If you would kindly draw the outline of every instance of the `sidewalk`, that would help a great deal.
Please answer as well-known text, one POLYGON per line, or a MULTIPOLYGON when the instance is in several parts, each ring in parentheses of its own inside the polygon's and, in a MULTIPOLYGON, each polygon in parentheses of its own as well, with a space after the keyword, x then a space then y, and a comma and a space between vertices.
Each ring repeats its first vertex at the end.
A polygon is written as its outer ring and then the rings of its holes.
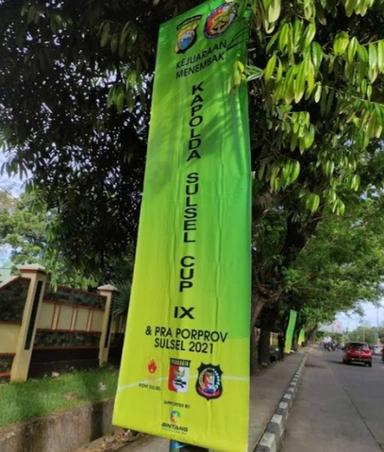
MULTIPOLYGON (((286 357, 283 362, 278 362, 251 379, 250 414, 249 439, 249 451, 253 451, 262 436, 267 425, 273 415, 282 396, 288 386, 304 355, 304 351, 301 351, 286 357)), ((156 437, 146 436, 145 437, 133 443, 123 447, 120 452, 169 452, 169 440, 156 437)))

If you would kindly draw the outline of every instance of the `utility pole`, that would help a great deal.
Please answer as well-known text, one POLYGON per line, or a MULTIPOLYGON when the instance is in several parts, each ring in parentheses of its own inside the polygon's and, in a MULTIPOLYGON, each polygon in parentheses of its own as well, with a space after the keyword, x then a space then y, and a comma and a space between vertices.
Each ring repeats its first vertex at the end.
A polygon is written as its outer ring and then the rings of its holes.
POLYGON ((198 446, 194 446, 178 442, 179 441, 171 440, 169 446, 169 452, 173 452, 177 451, 184 452, 206 452, 209 450, 198 446))

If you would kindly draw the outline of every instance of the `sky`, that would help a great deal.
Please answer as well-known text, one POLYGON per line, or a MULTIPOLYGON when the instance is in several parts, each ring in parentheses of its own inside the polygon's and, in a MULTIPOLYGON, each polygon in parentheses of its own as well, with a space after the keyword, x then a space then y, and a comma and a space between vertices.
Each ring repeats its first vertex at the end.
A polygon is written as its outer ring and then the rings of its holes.
MULTIPOLYGON (((17 197, 20 193, 22 189, 22 186, 23 182, 20 178, 16 176, 12 177, 8 177, 8 175, 0 173, 0 188, 7 191, 13 196, 17 197)), ((4 154, 2 150, 0 150, 0 170, 2 166, 6 159, 4 154)))
POLYGON ((337 315, 337 321, 341 324, 340 326, 343 331, 350 331, 356 328, 361 325, 368 326, 380 326, 384 325, 384 300, 380 300, 378 306, 376 306, 372 303, 361 303, 361 307, 364 314, 363 316, 359 316, 351 311, 348 313, 341 313, 337 315))

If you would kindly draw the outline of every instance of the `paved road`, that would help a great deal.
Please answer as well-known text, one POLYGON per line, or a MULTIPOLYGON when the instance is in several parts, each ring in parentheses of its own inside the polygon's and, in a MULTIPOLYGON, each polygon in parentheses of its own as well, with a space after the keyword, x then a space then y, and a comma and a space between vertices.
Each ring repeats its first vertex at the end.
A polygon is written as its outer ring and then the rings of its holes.
POLYGON ((341 352, 325 352, 315 349, 311 353, 307 361, 302 384, 289 419, 282 452, 384 452, 384 365, 378 357, 374 358, 373 368, 369 368, 361 365, 342 365, 341 360, 341 352))

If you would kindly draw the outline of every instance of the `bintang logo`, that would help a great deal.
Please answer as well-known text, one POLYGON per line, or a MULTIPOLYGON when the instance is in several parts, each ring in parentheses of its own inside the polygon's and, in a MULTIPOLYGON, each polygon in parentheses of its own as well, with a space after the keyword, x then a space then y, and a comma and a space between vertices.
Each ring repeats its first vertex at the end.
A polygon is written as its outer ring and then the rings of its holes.
POLYGON ((176 53, 183 53, 193 46, 196 41, 197 37, 197 28, 199 23, 202 16, 198 15, 192 17, 185 20, 177 26, 177 36, 176 47, 175 49, 176 53))
POLYGON ((171 410, 170 413, 170 421, 174 424, 178 423, 180 416, 181 416, 179 411, 175 410, 171 410))
POLYGON ((184 434, 188 433, 188 427, 183 425, 180 425, 181 417, 181 413, 177 410, 174 409, 170 411, 169 416, 169 420, 166 422, 162 422, 161 427, 163 429, 171 432, 175 432, 179 434, 184 434))
POLYGON ((224 3, 212 11, 212 12, 208 17, 205 26, 204 33, 207 38, 215 38, 221 35, 229 28, 236 18, 237 14, 237 6, 232 3, 224 3))

